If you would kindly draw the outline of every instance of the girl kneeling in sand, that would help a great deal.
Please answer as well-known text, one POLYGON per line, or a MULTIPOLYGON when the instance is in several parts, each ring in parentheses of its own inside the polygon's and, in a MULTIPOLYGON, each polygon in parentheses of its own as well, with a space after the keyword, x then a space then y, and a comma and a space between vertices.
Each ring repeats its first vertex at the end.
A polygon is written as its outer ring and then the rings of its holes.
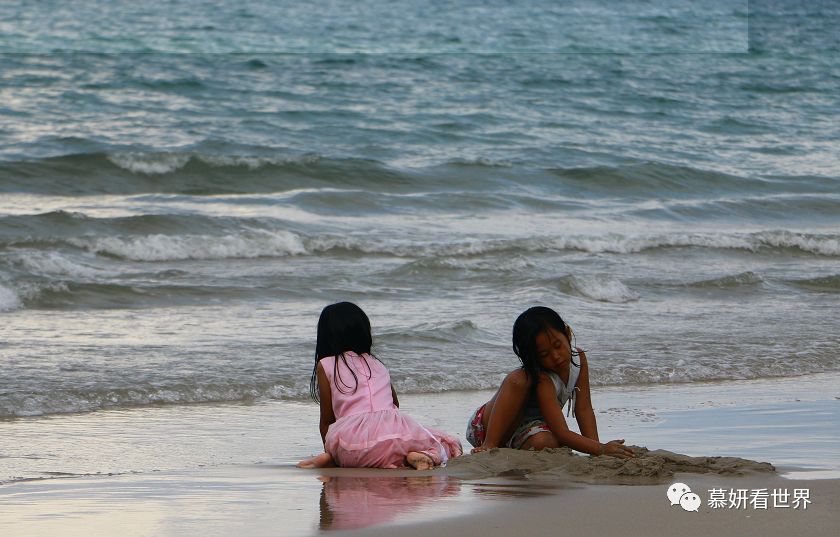
POLYGON ((554 310, 546 307, 532 307, 518 317, 513 328, 513 349, 523 365, 508 375, 495 395, 474 413, 468 425, 467 438, 474 447, 473 453, 496 447, 511 447, 517 449, 542 449, 563 446, 594 455, 610 455, 624 458, 633 456, 632 451, 623 445, 623 439, 600 443, 590 396, 588 366, 585 352, 579 348, 572 349, 573 334, 570 328, 554 310), (581 434, 569 430, 562 410, 565 404, 576 417, 581 434))
POLYGON ((461 444, 456 438, 439 431, 425 428, 399 410, 399 403, 387 369, 371 352, 372 338, 369 318, 356 304, 342 302, 324 307, 318 320, 315 364, 310 383, 310 392, 313 398, 320 403, 320 430, 325 453, 299 462, 298 467, 309 468, 329 466, 395 468, 409 466, 421 470, 444 464, 448 459, 462 454, 461 444))

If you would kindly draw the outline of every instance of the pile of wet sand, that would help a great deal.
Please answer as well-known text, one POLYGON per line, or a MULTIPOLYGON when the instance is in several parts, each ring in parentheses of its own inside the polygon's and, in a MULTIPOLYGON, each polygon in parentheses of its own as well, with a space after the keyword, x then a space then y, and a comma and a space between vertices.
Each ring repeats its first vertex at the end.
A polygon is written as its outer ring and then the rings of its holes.
POLYGON ((775 467, 769 463, 733 457, 693 457, 664 450, 650 450, 644 447, 630 446, 635 456, 629 459, 623 459, 607 456, 596 457, 579 455, 566 448, 548 449, 540 452, 498 448, 477 454, 458 457, 450 461, 447 470, 448 474, 465 479, 478 479, 490 477, 520 477, 535 480, 548 479, 555 480, 559 478, 582 483, 607 484, 646 485, 668 482, 676 473, 714 474, 725 476, 739 476, 757 473, 775 473, 775 467))

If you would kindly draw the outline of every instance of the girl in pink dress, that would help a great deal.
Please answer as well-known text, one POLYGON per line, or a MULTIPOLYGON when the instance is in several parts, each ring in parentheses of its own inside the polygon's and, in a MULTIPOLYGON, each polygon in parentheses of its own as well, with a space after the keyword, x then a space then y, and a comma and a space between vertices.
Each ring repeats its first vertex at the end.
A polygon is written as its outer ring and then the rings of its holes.
POLYGON ((445 464, 448 459, 462 454, 461 444, 456 438, 436 430, 425 428, 399 410, 399 402, 386 367, 370 353, 372 340, 369 318, 356 304, 343 302, 326 306, 321 313, 317 328, 316 359, 310 383, 310 394, 320 405, 320 427, 325 453, 300 461, 298 467, 313 468, 326 466, 396 468, 409 466, 422 470, 445 464))

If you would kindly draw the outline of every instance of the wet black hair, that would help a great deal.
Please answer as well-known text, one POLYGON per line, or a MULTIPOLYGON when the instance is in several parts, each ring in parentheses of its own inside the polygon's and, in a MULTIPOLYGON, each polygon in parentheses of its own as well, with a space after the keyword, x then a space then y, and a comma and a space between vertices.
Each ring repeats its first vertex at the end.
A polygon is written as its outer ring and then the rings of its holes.
POLYGON ((578 354, 573 345, 574 334, 571 329, 563 320, 557 312, 550 308, 542 306, 536 306, 530 308, 521 314, 516 320, 513 327, 512 344, 514 353, 518 356, 522 364, 522 368, 526 373, 531 383, 532 391, 536 391, 536 385, 539 378, 539 373, 543 370, 537 352, 536 340, 538 335, 552 328, 565 335, 572 349, 572 364, 579 366, 573 359, 578 354))
MULTIPOLYGON (((340 359, 347 365, 344 353, 350 351, 354 352, 360 356, 371 355, 372 339, 370 322, 367 316, 361 308, 355 304, 348 302, 339 302, 325 307, 321 312, 318 323, 315 356, 315 362, 310 381, 310 395, 315 401, 319 401, 319 394, 317 376, 317 363, 325 357, 336 356, 333 378, 339 391, 343 393, 353 393, 358 386, 358 379, 352 368, 348 368, 353 376, 354 384, 349 386, 341 376, 341 371, 337 367, 340 359)), ((368 365, 368 379, 371 373, 368 365)))

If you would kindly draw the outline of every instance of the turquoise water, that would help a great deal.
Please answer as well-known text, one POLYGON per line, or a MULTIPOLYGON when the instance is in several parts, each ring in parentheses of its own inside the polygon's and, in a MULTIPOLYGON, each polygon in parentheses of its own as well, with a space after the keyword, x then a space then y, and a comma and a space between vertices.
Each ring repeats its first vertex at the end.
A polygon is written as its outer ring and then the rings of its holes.
POLYGON ((749 36, 750 6, 748 0, 671 0, 655 2, 644 0, 574 0, 561 3, 540 0, 523 6, 497 0, 470 1, 449 0, 430 3, 411 0, 322 0, 303 4, 286 0, 247 2, 195 0, 158 5, 144 5, 126 1, 85 0, 70 5, 55 1, 9 4, 6 20, 15 22, 0 38, 1 49, 17 52, 46 53, 73 51, 95 52, 238 53, 361 53, 614 52, 746 52, 749 36))
POLYGON ((3 3, 0 18, 0 419, 138 406, 306 398, 318 311, 330 301, 353 299, 370 313, 378 352, 391 369, 398 390, 420 393, 491 388, 517 363, 508 346, 515 315, 533 304, 549 304, 569 320, 590 355, 594 385, 639 385, 794 376, 840 370, 840 195, 837 6, 830 2, 591 2, 562 11, 543 1, 524 9, 485 3, 370 2, 293 5, 288 3, 176 2, 164 9, 117 2, 3 3))

